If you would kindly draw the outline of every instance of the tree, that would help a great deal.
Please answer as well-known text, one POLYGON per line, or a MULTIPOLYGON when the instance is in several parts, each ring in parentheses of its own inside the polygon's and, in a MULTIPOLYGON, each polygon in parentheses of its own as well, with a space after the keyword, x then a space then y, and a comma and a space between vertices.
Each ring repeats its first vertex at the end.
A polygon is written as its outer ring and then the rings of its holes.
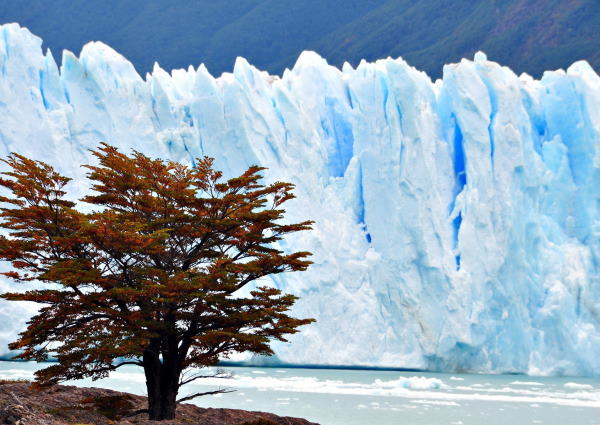
POLYGON ((92 205, 95 210, 86 213, 66 198, 65 185, 70 181, 47 164, 13 153, 4 161, 10 168, 0 182, 11 194, 1 197, 0 226, 8 233, 0 238, 0 258, 12 262, 12 271, 3 274, 21 282, 39 281, 52 284, 44 289, 2 295, 7 300, 32 301, 44 305, 10 348, 19 351, 18 359, 44 361, 52 354, 59 362, 35 373, 38 385, 52 385, 65 380, 106 377, 109 372, 130 364, 143 367, 146 379, 149 417, 154 420, 173 419, 178 402, 206 394, 193 394, 177 401, 179 388, 203 375, 187 375, 191 368, 215 365, 220 357, 244 351, 266 355, 273 355, 269 343, 273 340, 286 341, 285 337, 314 319, 298 319, 286 315, 297 298, 270 287, 261 286, 242 296, 241 289, 265 276, 290 271, 304 271, 309 265, 308 252, 283 253, 272 246, 285 235, 310 229, 312 221, 281 225, 284 212, 281 205, 294 197, 291 183, 261 184, 260 167, 253 166, 238 177, 224 181, 210 158, 199 159, 193 169, 175 162, 149 158, 138 152, 126 155, 105 143, 92 154, 100 161, 96 166, 86 165, 93 192, 79 201, 92 205))

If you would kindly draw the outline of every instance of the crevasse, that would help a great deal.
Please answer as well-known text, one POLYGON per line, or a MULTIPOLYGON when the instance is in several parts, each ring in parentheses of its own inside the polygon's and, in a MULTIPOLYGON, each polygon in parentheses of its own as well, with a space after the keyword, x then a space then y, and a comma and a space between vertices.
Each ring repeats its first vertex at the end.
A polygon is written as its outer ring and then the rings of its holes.
MULTIPOLYGON (((287 239, 281 248, 313 251, 315 263, 307 273, 279 275, 271 283, 300 296, 295 314, 319 319, 285 344, 275 345, 279 361, 301 364, 381 366, 471 372, 600 375, 600 79, 586 62, 577 62, 566 71, 548 72, 538 81, 487 60, 483 54, 445 67, 443 79, 435 82, 400 59, 387 59, 338 70, 314 53, 303 52, 293 69, 279 77, 267 75, 238 58, 233 71, 215 79, 204 66, 167 73, 158 66, 143 79, 127 60, 101 42, 86 44, 79 57, 64 51, 60 70, 50 52, 42 53, 41 40, 16 24, 0 25, 0 155, 14 151, 52 163, 63 173, 74 178, 70 194, 77 197, 85 189, 81 164, 91 160, 88 150, 102 142, 192 164, 195 157, 210 155, 229 176, 254 163, 268 167, 265 179, 295 182, 298 197, 288 208, 289 220, 315 219, 315 231, 287 239)), ((33 306, 2 302, 0 306, 0 353, 23 326, 33 306)), ((3 278, 0 290, 16 286, 3 278)))

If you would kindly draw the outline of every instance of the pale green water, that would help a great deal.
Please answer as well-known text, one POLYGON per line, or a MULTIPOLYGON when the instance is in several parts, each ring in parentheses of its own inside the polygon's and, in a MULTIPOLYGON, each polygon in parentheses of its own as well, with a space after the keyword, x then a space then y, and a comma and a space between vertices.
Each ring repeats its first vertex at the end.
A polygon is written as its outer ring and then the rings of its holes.
MULTIPOLYGON (((517 425, 524 424, 567 425, 600 425, 600 378, 539 378, 518 376, 462 375, 384 371, 332 370, 269 368, 245 368, 229 367, 234 377, 228 380, 213 380, 190 386, 186 391, 195 392, 225 386, 236 389, 234 393, 205 397, 195 401, 199 406, 237 408, 272 412, 281 415, 303 417, 323 425, 517 425)), ((102 381, 78 381, 75 385, 104 387, 143 395, 145 391, 143 376, 137 367, 124 368, 102 381)), ((39 365, 33 363, 0 362, 0 378, 30 378, 39 365)))

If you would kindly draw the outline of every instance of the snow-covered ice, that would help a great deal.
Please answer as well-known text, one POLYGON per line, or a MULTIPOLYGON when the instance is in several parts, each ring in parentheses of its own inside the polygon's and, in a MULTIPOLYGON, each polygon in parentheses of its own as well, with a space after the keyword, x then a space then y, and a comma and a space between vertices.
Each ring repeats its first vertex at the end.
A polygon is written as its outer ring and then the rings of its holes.
MULTIPOLYGON (((79 57, 64 51, 60 70, 50 52, 42 53, 41 40, 16 24, 0 25, 0 156, 13 151, 49 162, 75 180, 70 191, 75 197, 86 189, 80 164, 91 160, 88 150, 102 142, 192 164, 196 156, 213 156, 228 176, 238 173, 251 164, 267 166, 266 179, 293 181, 298 198, 288 207, 289 220, 315 219, 315 231, 287 239, 281 248, 313 251, 315 263, 308 272, 276 276, 271 283, 301 297, 294 314, 319 320, 292 338, 292 344, 276 344, 278 359, 289 363, 387 366, 450 371, 503 372, 582 375, 600 374, 600 78, 586 62, 576 62, 566 71, 547 72, 541 80, 516 75, 509 69, 487 60, 484 54, 444 67, 444 78, 435 82, 400 59, 388 59, 335 69, 315 53, 303 52, 293 69, 272 77, 238 58, 232 73, 214 79, 204 66, 167 72, 158 66, 143 79, 126 59, 101 42, 87 43, 79 57)), ((0 306, 0 352, 23 327, 31 307, 2 302, 0 306)), ((15 287, 5 279, 0 288, 15 287)))

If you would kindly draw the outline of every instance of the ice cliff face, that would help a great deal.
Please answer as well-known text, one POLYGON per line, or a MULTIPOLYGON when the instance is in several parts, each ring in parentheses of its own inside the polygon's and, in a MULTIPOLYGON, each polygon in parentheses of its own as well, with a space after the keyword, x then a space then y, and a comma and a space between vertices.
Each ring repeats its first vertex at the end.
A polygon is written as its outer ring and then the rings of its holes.
MULTIPOLYGON (((13 151, 49 162, 76 180, 71 189, 74 196, 82 192, 84 171, 78 166, 90 160, 88 150, 103 140, 118 146, 189 163, 203 154, 216 157, 218 166, 231 176, 253 163, 269 167, 266 179, 294 181, 298 198, 288 207, 290 220, 315 219, 315 232, 288 239, 283 248, 311 250, 315 263, 309 272, 276 276, 272 283, 301 297, 294 313, 319 320, 293 338, 292 344, 275 347, 281 361, 296 363, 387 366, 451 371, 524 372, 539 374, 600 374, 600 77, 583 61, 566 71, 549 72, 539 81, 520 76, 478 54, 474 60, 446 66, 443 79, 435 83, 400 59, 388 59, 337 70, 313 53, 302 53, 295 67, 279 78, 256 70, 243 59, 237 61, 233 72, 214 79, 203 66, 167 73, 158 67, 143 80, 127 60, 100 42, 85 45, 79 58, 65 51, 60 71, 50 53, 42 54, 41 40, 15 24, 0 26, 0 156, 13 151)), ((0 303, 0 352, 24 325, 31 306, 0 303)), ((14 285, 3 279, 0 290, 14 285)))

